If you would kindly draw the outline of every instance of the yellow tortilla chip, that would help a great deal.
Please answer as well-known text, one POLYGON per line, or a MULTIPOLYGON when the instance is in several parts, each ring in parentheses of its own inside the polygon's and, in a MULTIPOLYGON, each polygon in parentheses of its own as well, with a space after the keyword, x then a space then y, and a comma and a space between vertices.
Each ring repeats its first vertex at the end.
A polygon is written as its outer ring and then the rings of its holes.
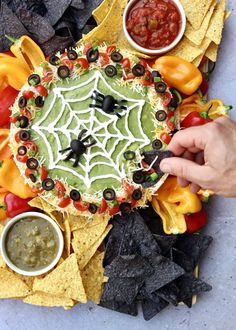
POLYGON ((194 59, 192 63, 197 67, 199 66, 202 60, 203 56, 204 55, 200 55, 195 59, 194 59))
POLYGON ((64 221, 64 229, 65 227, 64 236, 64 251, 67 258, 70 254, 71 246, 71 231, 69 222, 67 218, 64 221))
POLYGON ((225 14, 226 0, 221 0, 217 5, 210 22, 208 30, 206 34, 207 37, 216 44, 219 45, 221 41, 222 37, 222 33, 224 25, 224 18, 225 14))
POLYGON ((6 269, 0 268, 0 284, 1 282, 0 289, 0 298, 13 298, 24 297, 30 294, 32 292, 31 291, 27 285, 19 278, 12 272, 6 269))
POLYGON ((30 276, 26 276, 16 273, 10 269, 8 267, 9 272, 10 270, 12 274, 13 273, 15 277, 16 277, 25 283, 30 290, 32 290, 33 287, 34 277, 30 276))
POLYGON ((86 266, 100 246, 104 239, 107 235, 111 229, 112 227, 112 225, 108 225, 107 227, 99 239, 91 246, 90 246, 89 250, 85 251, 85 252, 83 255, 79 256, 78 257, 79 268, 82 270, 86 266))
POLYGON ((78 216, 70 215, 69 214, 65 216, 65 219, 67 219, 69 223, 71 231, 74 231, 83 228, 87 225, 88 225, 89 219, 86 217, 82 216, 78 216))
POLYGON ((115 1, 113 0, 104 0, 93 12, 92 14, 97 23, 97 25, 101 24, 103 20, 104 20, 106 16, 109 12, 113 2, 115 1))
POLYGON ((61 296, 85 303, 87 302, 87 300, 82 281, 79 269, 77 262, 76 254, 71 254, 66 260, 51 272, 42 279, 35 278, 33 286, 33 291, 41 291, 50 294, 54 295, 61 296))
POLYGON ((189 0, 180 0, 184 8, 188 21, 190 22, 194 29, 199 29, 207 13, 212 2, 212 0, 195 0, 197 1, 189 0))
POLYGON ((224 17, 224 21, 227 21, 230 16, 231 16, 231 11, 227 10, 226 9, 224 17))
POLYGON ((172 50, 168 53, 168 55, 180 57, 190 62, 191 62, 196 58, 203 53, 201 49, 199 47, 195 47, 185 36, 178 45, 172 50))
POLYGON ((102 289, 104 281, 104 270, 103 266, 104 252, 96 252, 89 262, 86 266, 81 273, 82 278, 85 290, 88 300, 91 300, 97 304, 99 304, 102 292, 102 289))
POLYGON ((84 42, 96 42, 100 43, 102 42, 106 42, 111 44, 117 42, 118 38, 121 33, 122 29, 122 20, 123 12, 128 0, 114 0, 112 4, 108 13, 100 25, 94 29, 89 33, 87 35, 83 35, 82 40, 84 42))
POLYGON ((205 56, 213 62, 216 62, 218 53, 218 45, 217 45, 213 42, 211 42, 211 43, 207 49, 205 55, 205 56))
POLYGON ((23 299, 23 302, 29 304, 40 306, 51 307, 59 307, 70 308, 74 306, 74 304, 73 300, 69 298, 52 295, 42 292, 34 292, 34 293, 30 295, 23 299))
POLYGON ((205 53, 211 42, 211 40, 209 38, 205 37, 202 42, 201 45, 197 46, 202 50, 202 57, 204 53, 205 53))
POLYGON ((188 22, 187 23, 186 32, 185 30, 185 35, 190 41, 196 45, 200 45, 202 42, 206 34, 209 24, 211 18, 215 7, 217 2, 215 1, 213 1, 213 2, 201 25, 199 29, 194 29, 192 25, 188 22))

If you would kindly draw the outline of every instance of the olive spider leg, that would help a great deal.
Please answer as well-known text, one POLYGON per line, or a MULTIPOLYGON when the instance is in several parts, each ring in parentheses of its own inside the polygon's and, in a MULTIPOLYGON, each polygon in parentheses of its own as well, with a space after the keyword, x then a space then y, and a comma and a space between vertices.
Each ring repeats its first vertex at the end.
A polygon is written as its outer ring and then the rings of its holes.
POLYGON ((78 138, 78 140, 81 140, 83 136, 87 131, 88 130, 84 129, 79 133, 78 138))
POLYGON ((96 140, 91 137, 91 135, 89 135, 82 140, 80 141, 83 143, 87 141, 91 138, 92 138, 90 143, 85 145, 86 148, 93 146, 95 143, 96 145, 96 140))
POLYGON ((73 165, 73 167, 77 167, 79 162, 80 158, 81 155, 77 155, 73 165))
POLYGON ((67 151, 71 150, 71 148, 69 146, 68 148, 60 150, 59 149, 59 153, 65 153, 67 151))
POLYGON ((127 107, 125 106, 120 105, 116 105, 115 104, 114 109, 123 110, 127 110, 127 107))
POLYGON ((71 151, 64 160, 65 161, 66 161, 70 160, 73 156, 74 152, 72 151, 71 151))

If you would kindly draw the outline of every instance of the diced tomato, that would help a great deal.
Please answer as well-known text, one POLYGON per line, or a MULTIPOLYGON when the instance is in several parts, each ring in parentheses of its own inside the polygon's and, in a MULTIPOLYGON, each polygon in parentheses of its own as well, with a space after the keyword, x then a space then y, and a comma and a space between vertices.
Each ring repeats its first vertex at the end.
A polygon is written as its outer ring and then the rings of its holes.
POLYGON ((88 69, 89 67, 89 62, 84 58, 78 58, 76 61, 78 65, 81 65, 79 66, 83 69, 88 69))
POLYGON ((99 58, 101 65, 101 66, 105 66, 105 65, 109 64, 109 58, 108 54, 104 53, 99 53, 99 58))
POLYGON ((22 108, 21 107, 20 112, 22 116, 26 116, 29 120, 30 122, 32 119, 32 115, 30 111, 24 108, 22 108))
POLYGON ((123 78, 126 82, 126 80, 131 80, 135 78, 136 77, 132 74, 134 73, 129 72, 131 73, 123 73, 123 78))
POLYGON ((120 204, 127 201, 127 198, 123 197, 118 197, 117 196, 116 201, 120 204))
POLYGON ((140 63, 143 67, 147 68, 147 63, 144 59, 140 59, 139 65, 140 63))
POLYGON ((153 81, 151 72, 148 70, 146 70, 145 73, 144 78, 146 78, 142 80, 142 84, 145 86, 149 86, 152 85, 153 81))
POLYGON ((89 43, 85 45, 83 51, 83 55, 86 55, 87 51, 91 48, 92 48, 92 43, 89 43))
POLYGON ((40 177, 41 181, 45 181, 43 180, 47 179, 48 175, 48 172, 45 166, 43 164, 40 170, 40 177))
POLYGON ((32 169, 26 168, 25 173, 25 175, 28 179, 30 175, 33 174, 34 171, 32 169))
POLYGON ((134 186, 127 181, 126 179, 122 179, 122 184, 124 189, 128 196, 132 194, 134 189, 134 186))
POLYGON ((73 204, 76 209, 83 212, 89 209, 90 204, 86 202, 82 202, 81 200, 77 201, 73 201, 73 204))
POLYGON ((43 188, 39 188, 35 186, 36 187, 32 187, 31 189, 33 193, 39 194, 43 192, 45 190, 43 188))
POLYGON ((124 69, 130 69, 131 68, 131 64, 129 58, 125 58, 121 60, 121 64, 124 69))
POLYGON ((116 46, 115 45, 112 45, 108 46, 106 51, 108 55, 111 55, 113 51, 117 50, 116 49, 116 46))
POLYGON ((55 187, 57 191, 58 197, 61 198, 63 197, 66 190, 64 186, 61 182, 57 180, 55 184, 55 187))
POLYGON ((109 215, 112 216, 116 214, 120 211, 120 208, 118 204, 116 205, 110 209, 109 210, 109 215))
POLYGON ((16 123, 18 121, 18 117, 10 117, 10 122, 12 123, 16 123))
POLYGON ((104 200, 103 198, 100 206, 98 210, 98 213, 101 214, 105 212, 108 207, 108 205, 105 199, 104 200))
POLYGON ((64 65, 68 67, 70 71, 73 70, 74 66, 74 64, 72 60, 67 59, 63 59, 60 63, 60 65, 64 65))
POLYGON ((64 208, 68 206, 71 202, 71 201, 70 197, 65 197, 67 198, 61 198, 61 199, 58 204, 59 207, 64 208))
POLYGON ((163 105, 167 107, 169 105, 172 98, 172 97, 171 93, 167 92, 166 92, 162 94, 162 97, 163 105))
POLYGON ((15 140, 18 144, 19 143, 21 142, 20 137, 20 132, 22 131, 18 131, 15 135, 15 140))
POLYGON ((48 91, 44 86, 40 85, 36 85, 35 88, 36 90, 39 94, 40 95, 45 97, 48 96, 48 91))
POLYGON ((51 71, 44 72, 42 80, 47 83, 50 83, 48 82, 52 81, 53 77, 53 71, 49 70, 51 71))
POLYGON ((33 152, 35 156, 36 152, 37 154, 38 149, 37 145, 33 142, 31 141, 27 141, 23 143, 29 151, 33 152))
POLYGON ((28 155, 27 154, 23 155, 18 155, 17 153, 16 158, 19 162, 26 163, 26 162, 28 159, 28 155))
POLYGON ((168 133, 164 132, 166 133, 162 133, 160 136, 160 138, 162 141, 163 142, 166 144, 169 144, 171 140, 171 137, 168 133))
POLYGON ((135 207, 137 204, 137 200, 132 199, 131 204, 131 208, 135 208, 135 207))
POLYGON ((24 95, 22 96, 28 100, 30 99, 34 96, 34 92, 30 90, 25 90, 26 91, 23 91, 22 95, 24 95))

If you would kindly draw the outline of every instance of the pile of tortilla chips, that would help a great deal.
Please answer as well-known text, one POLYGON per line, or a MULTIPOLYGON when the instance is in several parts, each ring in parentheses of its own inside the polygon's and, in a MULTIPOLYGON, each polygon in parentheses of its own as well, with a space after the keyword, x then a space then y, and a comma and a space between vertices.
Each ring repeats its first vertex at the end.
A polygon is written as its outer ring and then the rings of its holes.
MULTIPOLYGON (((187 26, 183 40, 168 54, 171 55, 178 56, 188 61, 193 63, 198 67, 202 59, 205 56, 212 61, 216 62, 219 44, 221 42, 224 23, 231 13, 225 9, 227 0, 180 0, 185 10, 187 18, 187 26)), ((120 47, 134 53, 139 56, 149 57, 136 51, 130 46, 123 33, 122 28, 122 18, 124 9, 128 1, 126 0, 104 0, 100 6, 93 12, 93 15, 98 25, 98 26, 89 33, 83 36, 82 42, 100 42, 115 43, 120 47)))
MULTIPOLYGON (((1 282, 0 291, 0 298, 15 298, 23 300, 23 302, 31 304, 50 307, 61 306, 68 309, 79 303, 85 303, 89 300, 99 303, 102 292, 103 283, 107 281, 107 277, 104 276, 103 262, 104 256, 104 251, 102 243, 112 226, 107 224, 109 219, 100 215, 94 218, 92 222, 83 217, 76 217, 67 215, 63 216, 42 199, 37 197, 31 201, 31 205, 40 209, 46 213, 57 222, 64 234, 64 250, 61 258, 57 266, 51 271, 44 275, 35 277, 28 277, 14 273, 5 263, 0 256, 0 278, 1 282)), ((1 231, 4 226, 0 226, 1 231)))

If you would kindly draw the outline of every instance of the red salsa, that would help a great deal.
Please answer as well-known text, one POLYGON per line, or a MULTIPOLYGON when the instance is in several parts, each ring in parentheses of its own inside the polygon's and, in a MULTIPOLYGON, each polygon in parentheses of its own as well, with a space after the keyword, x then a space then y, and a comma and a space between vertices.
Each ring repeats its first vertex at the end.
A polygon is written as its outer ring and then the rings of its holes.
POLYGON ((172 0, 138 0, 131 8, 128 14, 126 23, 128 32, 132 38, 136 43, 142 47, 149 49, 159 49, 165 47, 169 45, 175 40, 179 33, 182 24, 180 12, 175 4, 172 0))

